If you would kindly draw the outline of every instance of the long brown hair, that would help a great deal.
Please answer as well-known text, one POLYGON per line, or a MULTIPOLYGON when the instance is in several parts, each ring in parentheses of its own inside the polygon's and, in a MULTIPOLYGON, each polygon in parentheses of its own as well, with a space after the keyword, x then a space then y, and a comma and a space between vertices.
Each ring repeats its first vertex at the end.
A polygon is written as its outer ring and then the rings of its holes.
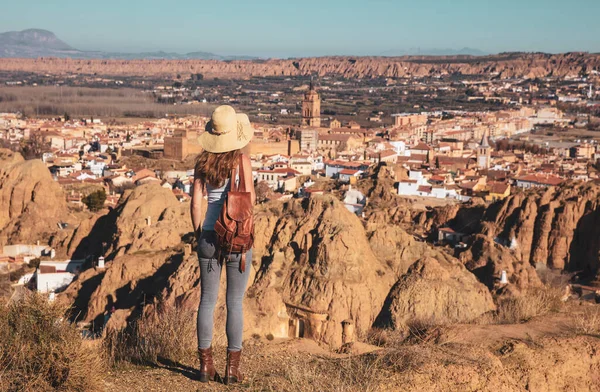
POLYGON ((238 165, 240 156, 242 153, 242 149, 235 150, 223 153, 213 153, 206 151, 204 151, 197 156, 195 167, 195 178, 199 178, 205 183, 207 183, 214 187, 222 187, 231 174, 231 170, 238 165))

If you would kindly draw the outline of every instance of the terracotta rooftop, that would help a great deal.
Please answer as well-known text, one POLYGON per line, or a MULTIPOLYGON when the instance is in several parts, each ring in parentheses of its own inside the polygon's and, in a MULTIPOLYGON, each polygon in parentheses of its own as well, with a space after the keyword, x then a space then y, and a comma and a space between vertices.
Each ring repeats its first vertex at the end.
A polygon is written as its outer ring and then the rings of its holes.
POLYGON ((421 142, 415 146, 410 148, 412 150, 418 150, 427 151, 431 150, 431 148, 430 146, 426 144, 421 142))
POLYGON ((516 178, 520 181, 540 184, 554 186, 559 185, 564 182, 564 179, 555 176, 549 175, 545 175, 529 174, 531 175, 526 175, 516 178))
POLYGON ((492 193, 499 194, 503 194, 508 190, 509 186, 509 184, 500 182, 494 182, 489 185, 489 192, 492 193))
POLYGON ((344 169, 340 171, 339 174, 346 175, 350 175, 352 176, 359 172, 359 170, 345 169, 344 169))

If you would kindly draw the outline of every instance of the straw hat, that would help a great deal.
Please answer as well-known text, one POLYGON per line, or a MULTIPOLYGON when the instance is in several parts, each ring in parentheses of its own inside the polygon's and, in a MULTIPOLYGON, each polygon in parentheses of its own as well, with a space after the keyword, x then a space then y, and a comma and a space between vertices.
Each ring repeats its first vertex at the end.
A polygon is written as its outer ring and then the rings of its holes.
POLYGON ((242 113, 236 113, 233 107, 227 105, 223 105, 216 108, 212 114, 211 119, 207 124, 204 132, 199 137, 199 143, 204 150, 214 153, 222 153, 244 148, 251 140, 254 133, 254 129, 251 124, 247 115, 242 113))

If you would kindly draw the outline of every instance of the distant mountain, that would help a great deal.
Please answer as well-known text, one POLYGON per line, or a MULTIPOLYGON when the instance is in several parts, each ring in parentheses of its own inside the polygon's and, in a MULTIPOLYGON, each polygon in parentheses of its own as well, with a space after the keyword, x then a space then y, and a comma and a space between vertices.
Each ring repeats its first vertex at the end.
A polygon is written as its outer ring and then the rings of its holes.
POLYGON ((60 53, 67 55, 78 51, 56 37, 52 32, 39 29, 29 29, 18 32, 10 32, 0 33, 0 57, 31 57, 46 56, 55 53, 60 53))
POLYGON ((52 57, 86 59, 123 59, 127 60, 136 59, 161 59, 176 60, 180 59, 225 60, 241 60, 254 59, 257 57, 243 56, 223 56, 212 53, 199 51, 183 54, 159 51, 155 52, 131 53, 123 53, 96 51, 82 51, 74 48, 57 38, 55 34, 49 31, 40 29, 30 29, 17 32, 10 32, 0 33, 0 58, 5 57, 25 58, 52 57))
POLYGON ((461 49, 425 49, 419 48, 401 49, 385 51, 380 55, 389 57, 402 56, 416 55, 425 56, 448 56, 461 55, 482 56, 488 54, 480 50, 471 48, 465 47, 461 49))

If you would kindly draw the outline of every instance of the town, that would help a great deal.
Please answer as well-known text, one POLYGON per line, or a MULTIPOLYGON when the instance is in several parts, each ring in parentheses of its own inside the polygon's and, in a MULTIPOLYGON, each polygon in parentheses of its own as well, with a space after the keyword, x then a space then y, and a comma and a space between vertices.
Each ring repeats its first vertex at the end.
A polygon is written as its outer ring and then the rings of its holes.
POLYGON ((600 1, 556 2, 395 1, 243 2, 64 2, 32 1, 3 4, 0 34, 0 391, 243 391, 595 391, 600 392, 600 42, 600 1))
MULTIPOLYGON (((368 201, 356 186, 371 168, 383 163, 391 167, 395 176, 394 193, 426 205, 468 202, 475 197, 491 203, 527 188, 556 186, 566 181, 596 181, 599 177, 596 164, 600 155, 596 139, 587 135, 592 124, 589 108, 597 108, 593 83, 577 82, 574 90, 553 99, 529 99, 525 105, 523 99, 510 103, 515 97, 500 99, 507 105, 499 110, 443 110, 423 111, 418 104, 412 112, 392 113, 386 117, 381 110, 359 121, 355 114, 335 116, 331 110, 321 111, 322 93, 312 80, 307 86, 292 89, 297 97, 287 97, 271 94, 271 102, 281 106, 282 102, 298 100, 300 109, 292 121, 285 116, 294 110, 280 109, 281 120, 253 112, 255 136, 249 148, 259 201, 279 200, 325 194, 335 190, 350 211, 360 216, 368 201), (558 107, 561 102, 568 102, 583 113, 567 114, 558 107)), ((116 207, 122 194, 127 190, 148 183, 155 183, 170 190, 182 202, 190 199, 194 158, 201 151, 196 138, 203 130, 209 117, 193 115, 174 116, 123 123, 105 123, 99 118, 72 119, 67 116, 48 118, 27 118, 19 113, 1 113, 0 118, 0 141, 2 146, 38 155, 67 194, 67 201, 72 208, 92 211, 116 207)), ((48 247, 36 245, 4 247, 0 260, 5 267, 45 256, 37 267, 36 290, 53 293, 69 284, 85 260, 57 261, 48 247)), ((517 93, 536 89, 534 84, 511 89, 506 86, 496 89, 490 83, 464 82, 473 93, 467 101, 495 101, 498 89, 517 93)), ((23 276, 20 283, 26 283, 34 274, 23 276)), ((440 238, 454 235, 440 230, 440 238)), ((230 100, 222 103, 240 104, 230 100)))

